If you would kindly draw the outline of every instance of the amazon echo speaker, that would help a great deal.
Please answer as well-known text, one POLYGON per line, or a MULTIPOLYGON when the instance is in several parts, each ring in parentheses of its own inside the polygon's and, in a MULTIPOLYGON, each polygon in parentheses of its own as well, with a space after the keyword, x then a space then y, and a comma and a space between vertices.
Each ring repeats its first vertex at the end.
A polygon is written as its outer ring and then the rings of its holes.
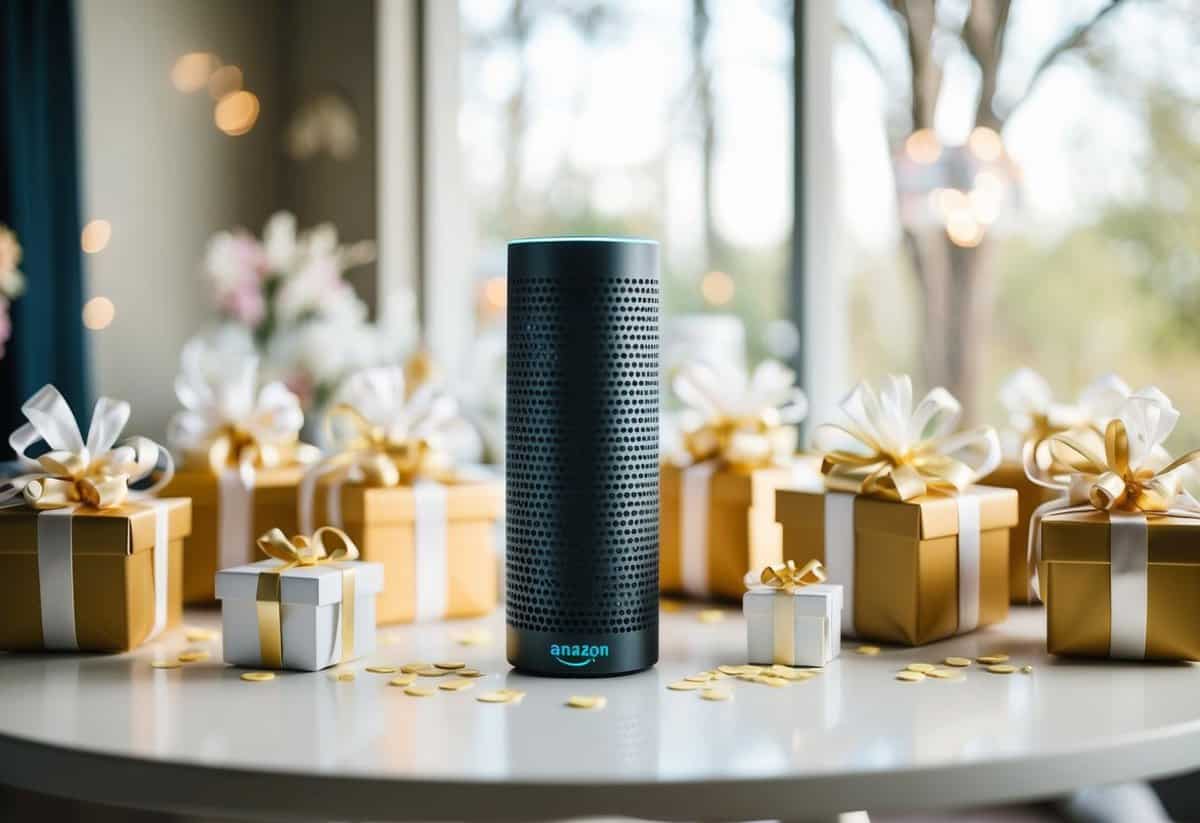
POLYGON ((618 675, 654 666, 658 653, 659 335, 659 262, 657 242, 623 238, 548 238, 512 241, 508 246, 508 339, 506 443, 506 593, 508 661, 519 670, 536 674, 576 677, 618 675))

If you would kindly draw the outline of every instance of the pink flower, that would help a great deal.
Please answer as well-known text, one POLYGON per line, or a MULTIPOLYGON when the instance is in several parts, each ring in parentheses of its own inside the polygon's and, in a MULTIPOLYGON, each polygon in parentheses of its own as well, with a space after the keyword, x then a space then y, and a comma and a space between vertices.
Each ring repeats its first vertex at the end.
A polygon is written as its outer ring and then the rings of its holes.
POLYGON ((227 314, 240 324, 253 328, 257 327, 261 323, 265 316, 266 307, 264 299, 257 282, 251 281, 242 281, 232 290, 223 295, 221 299, 222 308, 227 314))

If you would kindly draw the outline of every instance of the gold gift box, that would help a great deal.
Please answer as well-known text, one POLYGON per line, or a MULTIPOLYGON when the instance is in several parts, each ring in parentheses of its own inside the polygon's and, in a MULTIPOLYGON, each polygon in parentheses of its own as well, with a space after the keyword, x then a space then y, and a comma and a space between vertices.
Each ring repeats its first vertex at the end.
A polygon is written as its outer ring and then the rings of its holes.
MULTIPOLYGON (((748 570, 781 563, 782 558, 782 540, 780 526, 775 520, 775 490, 793 482, 794 472, 792 468, 766 468, 747 473, 722 468, 712 474, 709 486, 707 528, 708 588, 713 598, 740 599, 745 592, 744 577, 748 570)), ((681 507, 683 468, 664 463, 660 472, 660 590, 668 593, 683 594, 681 507)))
MULTIPOLYGON (((156 516, 151 506, 133 502, 108 510, 77 510, 71 518, 71 536, 76 634, 79 650, 98 652, 128 651, 144 641, 153 627, 155 607, 153 556, 156 516)), ((43 650, 38 561, 38 513, 27 508, 0 509, 0 650, 43 650)), ((166 500, 168 524, 167 626, 177 626, 182 618, 181 584, 183 560, 183 541, 191 527, 191 505, 187 499, 166 500)))
POLYGON ((1039 505, 1058 496, 1053 490, 1042 487, 1030 481, 1021 463, 1006 461, 990 475, 981 481, 985 485, 1014 489, 1018 496, 1018 522, 1010 532, 1009 573, 1010 602, 1014 603, 1027 604, 1039 602, 1031 593, 1032 562, 1028 555, 1029 524, 1034 511, 1039 505))
MULTIPOLYGON (((1047 609, 1047 648, 1051 654, 1098 657, 1108 657, 1112 619, 1110 595, 1110 523, 1106 512, 1082 512, 1055 516, 1042 522, 1041 589, 1047 609)), ((1147 519, 1148 559, 1145 659, 1200 660, 1200 564, 1200 522, 1151 514, 1147 519)))
MULTIPOLYGON (((192 532, 185 544, 183 580, 183 600, 189 604, 215 603, 215 576, 219 564, 220 502, 219 477, 208 469, 195 470, 186 468, 177 472, 171 482, 163 491, 164 496, 192 497, 194 520, 192 532)), ((237 563, 249 563, 261 559, 254 542, 256 537, 276 526, 290 536, 298 531, 297 492, 306 467, 295 465, 283 467, 256 470, 254 487, 252 491, 252 519, 243 553, 237 563)))
MULTIPOLYGON (((853 617, 857 637, 907 645, 923 645, 958 633, 958 513, 956 499, 950 496, 930 495, 899 503, 859 495, 854 506, 855 553, 853 617)), ((971 490, 978 496, 981 529, 979 627, 1006 620, 1009 606, 1008 577, 1009 530, 1017 522, 1017 494, 1013 490, 976 486, 971 490)), ((785 489, 776 493, 776 515, 783 528, 783 558, 802 563, 814 558, 825 562, 824 531, 825 493, 785 489)))
MULTIPOLYGON (((417 594, 415 527, 416 508, 412 486, 372 487, 348 482, 341 487, 342 527, 359 548, 361 560, 383 564, 384 587, 376 602, 377 624, 412 622, 416 618, 417 594)), ((446 618, 464 618, 484 615, 495 609, 499 602, 498 557, 496 549, 496 522, 503 505, 502 487, 495 483, 466 483, 446 485, 446 547, 447 575, 446 618)), ((319 483, 314 498, 314 523, 318 527, 327 523, 325 516, 329 484, 319 483)))

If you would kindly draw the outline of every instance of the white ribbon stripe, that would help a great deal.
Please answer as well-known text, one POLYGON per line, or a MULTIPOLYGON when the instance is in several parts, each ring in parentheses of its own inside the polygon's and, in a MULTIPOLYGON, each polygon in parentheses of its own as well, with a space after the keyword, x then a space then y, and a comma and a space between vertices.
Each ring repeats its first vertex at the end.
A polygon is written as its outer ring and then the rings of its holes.
POLYGON ((414 526, 416 580, 416 621, 438 620, 445 617, 448 605, 448 570, 446 525, 447 519, 448 497, 446 486, 431 480, 419 480, 413 485, 414 505, 416 514, 414 526))
POLYGON ((965 633, 973 630, 979 626, 981 525, 979 498, 970 490, 966 490, 956 497, 958 517, 957 559, 958 565, 958 633, 965 633))
POLYGON ((147 640, 153 640, 165 629, 167 621, 168 603, 168 561, 169 537, 168 528, 169 522, 166 502, 162 500, 142 500, 153 508, 155 520, 155 534, 152 552, 152 566, 155 604, 153 625, 147 640))
POLYGON ((855 563, 855 536, 854 513, 856 494, 830 491, 825 494, 824 511, 825 563, 829 583, 843 586, 841 627, 843 636, 851 637, 855 636, 854 611, 855 596, 854 585, 855 563))
POLYGON ((695 464, 682 470, 681 481, 680 520, 681 582, 683 590, 691 596, 704 597, 709 593, 709 537, 708 532, 711 479, 718 465, 717 461, 713 460, 695 464))
POLYGON ((79 649, 76 632, 74 596, 72 531, 73 507, 41 511, 37 517, 37 541, 39 588, 43 643, 45 649, 75 651, 79 649))
POLYGON ((1110 512, 1110 591, 1111 607, 1110 656, 1115 659, 1145 659, 1148 598, 1147 591, 1148 565, 1148 527, 1146 517, 1143 513, 1110 512))

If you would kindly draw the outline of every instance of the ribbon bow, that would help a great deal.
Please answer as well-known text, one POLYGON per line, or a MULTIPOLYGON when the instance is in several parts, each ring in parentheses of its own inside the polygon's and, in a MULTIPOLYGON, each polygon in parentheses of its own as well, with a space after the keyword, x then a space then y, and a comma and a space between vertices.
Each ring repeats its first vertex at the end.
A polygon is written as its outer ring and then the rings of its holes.
POLYGON ((954 495, 966 489, 970 484, 994 470, 1002 457, 997 433, 989 425, 954 434, 961 415, 961 404, 944 388, 933 388, 914 409, 912 385, 909 376, 888 376, 878 392, 867 382, 860 383, 839 404, 849 422, 843 425, 823 424, 814 431, 814 446, 825 454, 822 467, 827 488, 903 502, 930 493, 954 495))
POLYGON ((181 370, 175 381, 176 394, 184 410, 174 416, 168 425, 168 441, 192 460, 203 462, 217 474, 229 467, 238 467, 246 477, 256 469, 315 461, 317 454, 316 448, 297 442, 303 423, 303 414, 298 397, 278 381, 269 383, 256 393, 259 363, 257 358, 249 354, 219 351, 201 338, 186 343, 181 355, 181 370))
POLYGON ((683 446, 692 464, 717 458, 736 470, 747 471, 787 462, 795 454, 798 438, 795 426, 807 414, 807 401, 802 391, 795 386, 795 373, 777 361, 765 360, 749 376, 742 370, 719 368, 701 362, 685 363, 671 382, 674 392, 687 408, 681 416, 683 446))
POLYGON ((1064 473, 1056 475, 1041 469, 1035 460, 1027 458, 1025 468, 1032 481, 1046 487, 1066 491, 1068 505, 1087 504, 1102 511, 1138 511, 1146 513, 1165 513, 1180 502, 1188 503, 1190 496, 1183 490, 1179 469, 1200 460, 1200 449, 1193 450, 1172 461, 1163 446, 1179 419, 1179 413, 1160 390, 1149 386, 1129 396, 1114 419, 1105 428, 1102 445, 1096 432, 1084 430, 1055 434, 1050 440, 1054 462, 1066 468, 1064 473))
POLYGON ((799 568, 792 559, 783 564, 768 565, 757 575, 752 571, 745 576, 744 582, 748 589, 770 589, 793 593, 803 587, 824 582, 828 578, 821 562, 812 558, 799 568))
POLYGON ((273 528, 258 538, 256 544, 267 556, 283 561, 285 565, 272 570, 277 572, 299 566, 304 567, 336 562, 357 560, 359 554, 357 546, 345 532, 335 527, 326 526, 318 529, 310 536, 296 535, 289 539, 279 528, 273 528), (340 543, 332 549, 326 545, 325 539, 327 535, 336 537, 340 543))
POLYGON ((58 509, 80 504, 99 509, 113 508, 124 503, 130 492, 129 486, 150 476, 157 469, 160 454, 167 461, 164 473, 142 493, 153 494, 170 482, 174 469, 169 453, 153 440, 138 435, 117 446, 116 442, 129 418, 132 409, 127 402, 101 397, 95 405, 85 441, 69 405, 54 385, 46 384, 27 401, 20 409, 28 421, 11 434, 9 443, 26 473, 7 481, 0 489, 0 504, 17 505, 23 502, 37 510, 58 509), (28 450, 43 440, 51 450, 36 458, 28 457, 28 450))
POLYGON ((1083 390, 1075 404, 1055 403, 1049 382, 1033 369, 1021 368, 1008 377, 1000 389, 1000 400, 1009 413, 1011 432, 1016 442, 1006 437, 1005 445, 1010 454, 1020 454, 1023 461, 1025 450, 1031 450, 1035 461, 1041 469, 1057 473, 1065 471, 1067 467, 1054 461, 1050 440, 1056 434, 1074 429, 1092 429, 1098 433, 1102 432, 1107 422, 1115 416, 1121 404, 1131 391, 1128 385, 1115 374, 1103 375, 1083 390))

